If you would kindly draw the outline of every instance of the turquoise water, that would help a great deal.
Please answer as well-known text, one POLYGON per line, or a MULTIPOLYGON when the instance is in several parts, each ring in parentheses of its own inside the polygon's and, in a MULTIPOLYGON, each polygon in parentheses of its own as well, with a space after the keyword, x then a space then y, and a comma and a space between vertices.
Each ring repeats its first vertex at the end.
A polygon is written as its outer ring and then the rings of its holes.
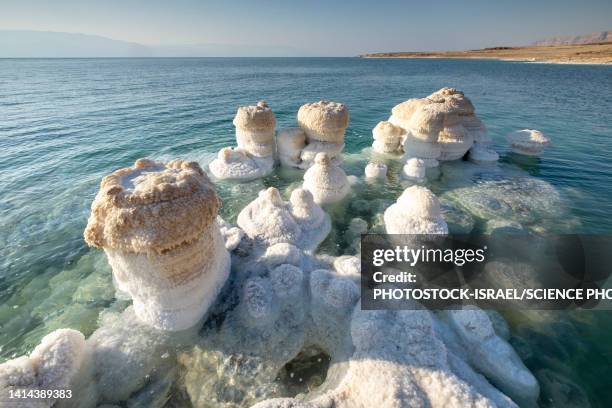
MULTIPOLYGON (((0 292, 0 361, 29 351, 43 335, 58 327, 73 327, 89 335, 96 327, 101 311, 126 307, 115 299, 108 265, 100 252, 87 249, 81 236, 100 177, 145 156, 161 159, 183 157, 206 163, 221 147, 235 144, 232 119, 237 107, 263 99, 274 109, 279 127, 294 126, 296 112, 301 104, 323 98, 348 103, 352 119, 346 136, 347 172, 360 176, 367 157, 359 152, 371 144, 371 128, 388 117, 392 106, 411 97, 422 97, 446 85, 462 89, 473 102, 501 153, 501 170, 526 172, 553 185, 562 196, 567 213, 543 223, 548 230, 571 224, 571 232, 611 233, 612 224, 612 67, 538 64, 469 60, 369 60, 350 58, 324 59, 108 59, 0 60, 0 292), (522 128, 536 128, 552 138, 553 144, 539 160, 524 160, 507 152, 504 134, 522 128)), ((612 367, 612 316, 609 312, 555 313, 534 312, 507 316, 515 330, 513 342, 533 371, 551 370, 570 379, 576 395, 583 393, 595 407, 612 405, 607 387, 612 367)), ((301 172, 285 171, 243 186, 223 182, 218 186, 224 202, 223 215, 231 220, 265 185, 291 186, 301 179, 301 172)), ((344 251, 342 232, 353 215, 362 215, 358 206, 350 206, 346 213, 337 211, 336 234, 323 243, 323 251, 337 253, 344 251)), ((401 185, 392 181, 388 186, 365 188, 363 198, 395 199, 401 190, 401 185)), ((430 186, 439 194, 449 190, 453 185, 439 179, 430 186)), ((448 173, 469 174, 467 163, 447 166, 448 173)))

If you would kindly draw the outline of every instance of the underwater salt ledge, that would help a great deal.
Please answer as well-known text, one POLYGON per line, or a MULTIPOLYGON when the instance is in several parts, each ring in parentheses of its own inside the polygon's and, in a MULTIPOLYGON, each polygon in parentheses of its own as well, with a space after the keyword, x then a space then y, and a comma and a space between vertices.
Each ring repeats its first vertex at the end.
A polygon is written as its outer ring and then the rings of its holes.
MULTIPOLYGON (((324 152, 310 169, 318 176, 304 179, 304 189, 295 189, 287 202, 275 188, 265 190, 239 214, 237 226, 217 217, 218 206, 212 185, 194 163, 176 161, 168 164, 143 161, 102 182, 99 204, 93 204, 103 231, 91 235, 91 243, 105 248, 117 285, 132 297, 134 305, 121 312, 108 312, 101 319, 99 328, 82 345, 74 346, 75 362, 53 360, 59 380, 79 390, 80 406, 93 407, 106 403, 162 407, 174 388, 184 391, 193 406, 323 407, 388 406, 411 404, 437 406, 535 406, 539 391, 537 382, 490 320, 490 315, 474 308, 438 314, 425 310, 399 311, 361 311, 359 304, 359 257, 314 255, 317 246, 331 230, 330 217, 314 198, 316 190, 346 193, 347 178, 316 166, 331 166, 328 146, 314 145, 324 152), (293 399, 277 376, 284 366, 313 345, 331 357, 325 380, 311 392, 293 399), (206 263, 197 256, 202 234, 206 236, 206 263), (152 215, 143 225, 153 230, 141 236, 142 214, 152 215), (132 221, 132 213, 121 203, 133 203, 139 216, 132 221), (231 252, 231 274, 225 271, 226 250, 231 252), (77 373, 61 368, 66 365, 78 366, 77 373), (81 347, 88 358, 80 359, 81 347), (180 229, 191 233, 173 234, 180 229), (207 323, 199 330, 203 317, 207 323)), ((486 220, 517 216, 521 222, 534 223, 537 215, 528 216, 530 205, 538 213, 553 204, 538 206, 537 196, 551 185, 528 178, 508 182, 508 188, 493 183, 490 194, 475 185, 468 194, 449 194, 442 206, 429 188, 411 186, 393 203, 377 209, 373 202, 369 211, 390 231, 447 233, 457 221, 464 228, 473 228, 474 218, 486 220), (528 186, 526 196, 516 197, 516 190, 528 186)), ((14 374, 15 359, 0 366, 0 390, 43 386, 37 378, 19 382, 14 374)), ((269 128, 255 128, 238 149, 249 149, 256 143, 259 154, 269 153, 269 128)), ((346 234, 359 235, 368 225, 368 221, 354 217, 346 234)), ((322 128, 337 137, 344 132, 342 118, 335 125, 322 128)), ((466 143, 455 142, 443 157, 458 156, 457 145, 466 153, 466 143)), ((443 165, 441 179, 456 177, 460 186, 467 174, 450 174, 443 165)), ((443 156, 413 158, 432 164, 443 156)), ((447 128, 460 126, 452 118, 445 121, 447 128)), ((461 135, 461 129, 445 130, 447 134, 461 135)), ((57 406, 74 406, 71 401, 58 401, 57 406)), ((291 133, 298 142, 303 138, 298 130, 291 133)), ((384 177, 369 186, 385 185, 384 177)))

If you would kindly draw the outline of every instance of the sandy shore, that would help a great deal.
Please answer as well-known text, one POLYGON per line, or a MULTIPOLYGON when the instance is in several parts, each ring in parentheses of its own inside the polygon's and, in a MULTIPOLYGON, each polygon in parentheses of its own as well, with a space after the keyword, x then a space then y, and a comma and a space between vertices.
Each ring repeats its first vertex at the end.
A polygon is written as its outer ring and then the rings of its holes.
POLYGON ((485 48, 476 50, 454 51, 410 52, 393 52, 364 54, 359 57, 366 58, 426 58, 491 59, 513 61, 522 61, 548 63, 587 64, 612 64, 612 43, 600 43, 599 44, 548 46, 504 47, 485 48))

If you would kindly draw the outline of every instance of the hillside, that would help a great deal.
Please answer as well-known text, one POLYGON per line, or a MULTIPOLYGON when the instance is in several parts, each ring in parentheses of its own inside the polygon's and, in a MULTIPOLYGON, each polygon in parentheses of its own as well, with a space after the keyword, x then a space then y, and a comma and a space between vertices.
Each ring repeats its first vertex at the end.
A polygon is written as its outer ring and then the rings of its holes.
POLYGON ((536 41, 531 45, 538 46, 548 46, 571 45, 579 45, 612 42, 612 30, 606 31, 596 32, 584 35, 574 36, 562 36, 536 41))
POLYGON ((474 50, 458 51, 409 52, 386 52, 361 55, 362 58, 447 58, 470 59, 491 59, 517 61, 587 64, 612 64, 612 42, 595 44, 573 45, 545 46, 507 47, 497 47, 474 50))

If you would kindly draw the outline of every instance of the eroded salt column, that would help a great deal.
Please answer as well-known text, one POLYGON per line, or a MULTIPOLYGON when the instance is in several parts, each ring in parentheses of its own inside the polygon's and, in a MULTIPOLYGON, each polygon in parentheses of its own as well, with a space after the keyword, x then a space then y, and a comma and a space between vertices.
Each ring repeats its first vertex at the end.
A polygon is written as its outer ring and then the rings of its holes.
POLYGON ((418 99, 410 99, 395 106, 389 119, 390 123, 402 129, 401 148, 404 153, 404 159, 416 158, 423 159, 427 167, 434 167, 438 165, 438 160, 448 161, 461 159, 472 148, 471 159, 478 163, 496 161, 498 156, 491 148, 491 142, 485 126, 475 114, 475 109, 472 103, 462 92, 452 88, 443 88, 426 97, 418 99))
POLYGON ((384 220, 387 233, 392 234, 448 234, 448 227, 442 216, 439 201, 435 195, 426 187, 418 186, 411 186, 404 191, 395 204, 391 205, 384 213, 384 220))
POLYGON ((274 113, 265 101, 260 101, 255 105, 239 107, 233 122, 236 129, 236 138, 238 146, 244 149, 251 155, 257 157, 268 157, 273 155, 275 150, 274 135, 276 122, 274 113))
POLYGON ((330 162, 328 155, 324 153, 320 153, 316 156, 314 165, 307 170, 304 176, 303 188, 311 192, 315 202, 319 204, 335 202, 340 200, 346 196, 350 191, 350 185, 347 177, 344 171, 338 166, 330 162))
POLYGON ((344 147, 344 135, 349 122, 349 111, 347 106, 341 103, 328 101, 321 101, 313 103, 308 103, 301 106, 297 115, 297 121, 301 129, 305 132, 307 144, 301 152, 301 168, 308 168, 313 162, 316 155, 322 152, 327 153, 330 159, 340 155, 344 147))
POLYGON ((265 101, 260 101, 255 105, 239 107, 233 121, 236 131, 237 149, 225 148, 220 151, 217 158, 208 166, 215 178, 224 179, 249 180, 265 176, 272 172, 274 167, 275 143, 275 129, 276 121, 274 113, 265 101))
POLYGON ((161 330, 183 330, 195 325, 205 313, 228 277, 230 262, 216 219, 220 203, 212 184, 197 163, 179 160, 174 160, 165 164, 145 159, 138 159, 134 166, 118 170, 103 179, 98 193, 92 205, 92 210, 84 235, 88 245, 104 249, 118 284, 132 297, 136 316, 144 322, 161 330))
POLYGON ((546 137, 543 133, 537 130, 525 129, 523 130, 515 131, 508 134, 506 138, 511 145, 511 149, 516 153, 531 156, 539 156, 546 147, 550 145, 550 139, 546 137))

